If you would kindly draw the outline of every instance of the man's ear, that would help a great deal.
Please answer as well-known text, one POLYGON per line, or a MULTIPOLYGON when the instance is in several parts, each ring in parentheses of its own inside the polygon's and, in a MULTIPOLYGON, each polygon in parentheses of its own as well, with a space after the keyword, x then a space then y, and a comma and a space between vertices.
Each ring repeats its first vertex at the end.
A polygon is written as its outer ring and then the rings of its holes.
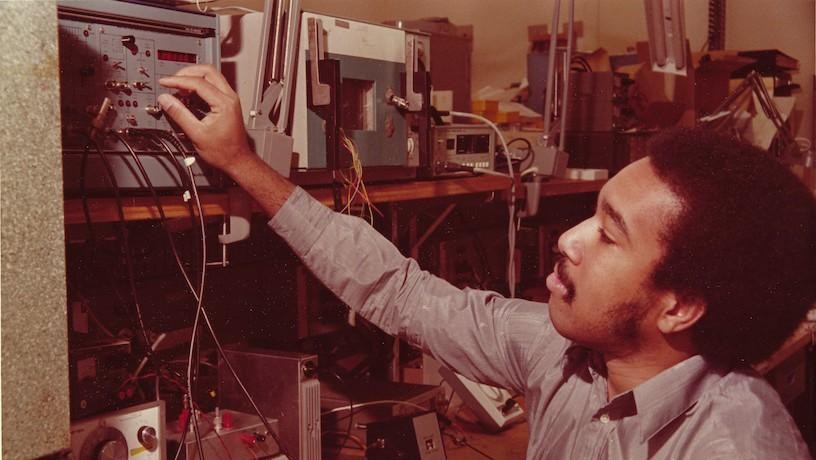
POLYGON ((704 300, 691 296, 681 296, 672 292, 662 294, 660 302, 660 312, 657 322, 658 329, 664 334, 669 334, 689 330, 703 315, 706 311, 707 305, 704 300))

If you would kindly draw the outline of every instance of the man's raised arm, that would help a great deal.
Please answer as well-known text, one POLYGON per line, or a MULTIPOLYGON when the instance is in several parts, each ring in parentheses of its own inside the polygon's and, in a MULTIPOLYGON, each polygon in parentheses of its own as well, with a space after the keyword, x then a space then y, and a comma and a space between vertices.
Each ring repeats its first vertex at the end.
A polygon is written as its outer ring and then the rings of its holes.
POLYGON ((252 151, 248 143, 239 98, 222 75, 211 65, 194 65, 180 70, 177 74, 160 80, 161 85, 184 92, 196 92, 210 107, 210 113, 200 120, 172 94, 161 94, 158 99, 166 115, 178 124, 191 140, 198 153, 208 164, 221 170, 229 175, 258 202, 270 217, 275 215, 295 188, 293 184, 274 170, 252 151))

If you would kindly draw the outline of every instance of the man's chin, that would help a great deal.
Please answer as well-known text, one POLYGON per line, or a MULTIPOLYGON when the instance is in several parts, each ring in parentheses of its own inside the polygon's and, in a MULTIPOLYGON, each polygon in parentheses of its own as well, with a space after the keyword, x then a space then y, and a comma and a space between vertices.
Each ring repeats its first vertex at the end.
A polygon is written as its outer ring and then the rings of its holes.
POLYGON ((550 305, 556 304, 560 306, 569 307, 573 304, 575 298, 575 294, 568 293, 564 295, 560 295, 555 293, 551 293, 549 300, 550 305))
POLYGON ((571 310, 572 308, 572 302, 568 302, 568 299, 563 296, 555 295, 557 294, 552 294, 548 302, 550 306, 556 309, 571 310))
POLYGON ((567 311, 570 307, 561 299, 551 298, 549 305, 549 313, 550 321, 555 330, 562 336, 569 338, 570 335, 568 329, 569 320, 568 318, 569 314, 567 311))

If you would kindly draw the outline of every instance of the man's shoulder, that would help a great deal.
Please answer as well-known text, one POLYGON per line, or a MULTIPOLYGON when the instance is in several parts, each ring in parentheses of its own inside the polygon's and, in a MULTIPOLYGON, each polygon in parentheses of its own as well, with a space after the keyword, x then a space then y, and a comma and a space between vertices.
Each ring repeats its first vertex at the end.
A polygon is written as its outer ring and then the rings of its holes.
POLYGON ((700 400, 701 409, 706 407, 711 411, 711 415, 718 418, 743 417, 746 413, 751 415, 742 423, 764 423, 763 419, 771 417, 789 417, 787 411, 775 389, 762 377, 750 368, 738 368, 726 373, 704 392, 700 400))
POLYGON ((720 379, 713 383, 706 393, 711 404, 722 405, 724 411, 727 405, 733 409, 739 409, 739 405, 734 406, 734 402, 739 402, 743 405, 749 405, 754 408, 761 407, 778 407, 784 409, 778 394, 766 380, 750 367, 738 367, 724 373, 720 379))
POLYGON ((690 415, 702 422, 696 441, 698 453, 707 457, 728 456, 738 454, 744 458, 763 457, 762 453, 776 452, 787 453, 785 458, 810 458, 799 431, 777 393, 767 381, 750 368, 732 370, 724 375, 705 391, 695 407, 691 408, 690 415))

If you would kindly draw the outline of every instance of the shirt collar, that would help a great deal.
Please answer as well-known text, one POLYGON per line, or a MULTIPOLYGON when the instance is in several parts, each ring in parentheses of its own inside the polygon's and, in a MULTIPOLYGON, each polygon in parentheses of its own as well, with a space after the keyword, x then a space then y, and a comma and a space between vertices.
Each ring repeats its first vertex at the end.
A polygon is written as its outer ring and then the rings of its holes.
POLYGON ((665 370, 634 388, 632 391, 637 410, 641 434, 641 441, 644 442, 653 436, 669 423, 685 412, 696 403, 702 394, 712 381, 720 380, 722 374, 714 369, 701 355, 695 355, 665 370))
POLYGON ((599 378, 603 379, 602 375, 606 374, 605 365, 600 355, 596 352, 581 345, 571 343, 564 352, 565 362, 565 373, 580 373, 584 380, 590 382, 599 378))
MULTIPOLYGON (((645 442, 676 418, 684 413, 696 403, 704 391, 714 381, 718 380, 726 373, 721 370, 715 369, 703 356, 695 355, 659 373, 628 392, 619 395, 600 409, 596 414, 603 412, 616 412, 619 418, 637 414, 641 433, 641 442, 645 442)), ((565 351, 569 362, 574 366, 581 362, 587 373, 585 380, 594 380, 604 387, 604 398, 606 381, 603 376, 604 370, 597 367, 603 363, 595 358, 599 358, 597 354, 579 345, 573 344, 565 351)))

